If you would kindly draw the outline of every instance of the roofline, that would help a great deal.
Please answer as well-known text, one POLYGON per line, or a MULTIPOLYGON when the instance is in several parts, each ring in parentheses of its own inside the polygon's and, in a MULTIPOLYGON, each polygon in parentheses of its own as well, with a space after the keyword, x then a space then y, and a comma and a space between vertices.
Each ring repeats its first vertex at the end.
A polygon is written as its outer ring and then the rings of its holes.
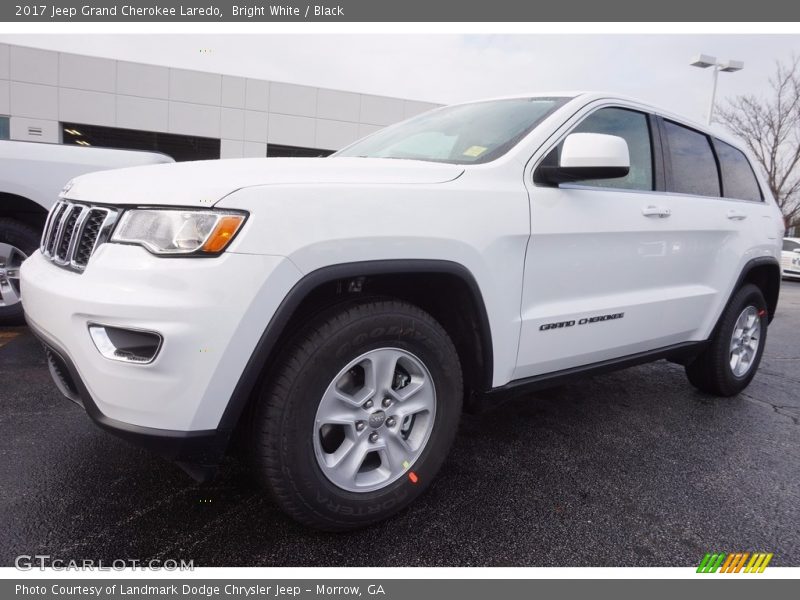
POLYGON ((584 105, 592 102, 606 100, 613 102, 618 101, 634 104, 644 110, 698 130, 722 141, 730 144, 747 153, 747 149, 739 138, 726 131, 714 131, 709 125, 633 97, 609 92, 578 90, 563 91, 549 91, 484 98, 463 102, 452 103, 448 106, 465 105, 488 101, 553 97, 568 98, 570 103, 580 99, 584 105))

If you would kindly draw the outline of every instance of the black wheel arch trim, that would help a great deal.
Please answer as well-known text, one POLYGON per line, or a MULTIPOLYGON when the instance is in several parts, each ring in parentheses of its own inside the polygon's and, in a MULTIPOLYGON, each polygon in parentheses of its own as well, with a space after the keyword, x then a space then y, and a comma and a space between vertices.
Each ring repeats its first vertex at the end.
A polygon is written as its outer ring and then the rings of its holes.
POLYGON ((774 299, 771 303, 770 298, 766 298, 768 305, 768 323, 771 323, 774 317, 780 293, 781 275, 782 272, 780 263, 774 256, 764 256, 751 259, 745 264, 740 273, 735 285, 733 287, 715 326, 714 331, 716 331, 719 321, 730 303, 737 290, 742 286, 750 272, 756 268, 764 266, 771 266, 775 268, 776 272, 776 291, 774 299))
POLYGON ((293 315, 304 299, 316 288, 330 282, 358 277, 399 274, 443 274, 457 277, 467 285, 478 312, 479 333, 484 347, 483 381, 486 389, 491 388, 493 373, 493 350, 491 329, 482 293, 472 272, 461 264, 453 261, 424 259, 388 259, 382 260, 343 263, 319 268, 303 276, 286 295, 263 332, 235 387, 218 427, 229 434, 233 432, 253 392, 265 365, 293 315))
POLYGON ((475 279, 467 268, 458 263, 448 261, 405 259, 346 263, 321 268, 302 277, 284 298, 263 332, 234 389, 216 430, 180 431, 146 427, 115 420, 103 414, 92 397, 68 353, 29 318, 28 325, 37 338, 60 359, 77 391, 80 403, 91 419, 101 428, 133 444, 147 449, 177 464, 198 482, 211 480, 228 446, 233 433, 269 358, 295 311, 306 296, 320 285, 338 280, 364 276, 393 274, 438 273, 457 276, 467 285, 477 308, 481 338, 485 344, 484 365, 486 385, 490 386, 493 372, 493 353, 491 332, 483 297, 475 279))

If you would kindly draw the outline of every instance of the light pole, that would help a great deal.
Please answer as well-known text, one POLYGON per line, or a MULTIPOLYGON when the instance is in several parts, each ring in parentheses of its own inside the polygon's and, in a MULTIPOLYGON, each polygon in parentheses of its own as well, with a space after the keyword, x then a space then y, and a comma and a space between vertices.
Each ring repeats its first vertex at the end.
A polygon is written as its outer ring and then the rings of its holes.
POLYGON ((710 126, 713 115, 718 76, 718 72, 735 72, 743 69, 744 65, 743 61, 731 60, 722 61, 712 56, 701 54, 693 59, 690 63, 691 66, 702 68, 713 67, 712 88, 709 105, 707 122, 710 126))

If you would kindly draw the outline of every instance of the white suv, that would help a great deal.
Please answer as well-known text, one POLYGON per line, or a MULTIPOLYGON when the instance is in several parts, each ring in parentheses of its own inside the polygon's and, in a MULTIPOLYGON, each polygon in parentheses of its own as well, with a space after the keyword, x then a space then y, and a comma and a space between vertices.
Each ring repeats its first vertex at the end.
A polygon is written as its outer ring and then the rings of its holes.
POLYGON ((746 387, 756 372, 778 299, 783 219, 737 142, 640 103, 599 93, 498 99, 442 108, 376 133, 329 158, 224 160, 135 168, 77 177, 51 212, 40 250, 22 266, 23 301, 30 326, 45 342, 55 383, 102 427, 174 459, 199 480, 210 477, 233 436, 244 442, 257 474, 287 513, 306 524, 339 531, 375 522, 411 503, 436 476, 455 435, 462 406, 573 376, 665 358, 685 365, 690 382, 704 392, 730 397, 746 387))

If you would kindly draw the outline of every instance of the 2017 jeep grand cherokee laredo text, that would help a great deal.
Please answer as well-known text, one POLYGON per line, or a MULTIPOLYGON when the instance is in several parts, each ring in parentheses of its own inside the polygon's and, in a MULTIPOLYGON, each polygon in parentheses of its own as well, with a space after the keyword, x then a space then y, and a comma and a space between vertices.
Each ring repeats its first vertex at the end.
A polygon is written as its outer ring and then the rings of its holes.
POLYGON ((705 392, 729 397, 745 388, 756 373, 778 297, 783 220, 771 196, 737 143, 638 102, 599 93, 499 99, 442 108, 376 133, 329 158, 224 160, 135 168, 77 177, 51 212, 41 247, 22 267, 23 300, 30 327, 45 341, 55 383, 102 427, 163 453, 199 478, 208 477, 234 436, 244 441, 256 472, 285 511, 306 524, 337 531, 376 522, 407 505, 433 480, 453 440, 464 401, 591 371, 665 358, 685 364, 690 382, 705 392))

